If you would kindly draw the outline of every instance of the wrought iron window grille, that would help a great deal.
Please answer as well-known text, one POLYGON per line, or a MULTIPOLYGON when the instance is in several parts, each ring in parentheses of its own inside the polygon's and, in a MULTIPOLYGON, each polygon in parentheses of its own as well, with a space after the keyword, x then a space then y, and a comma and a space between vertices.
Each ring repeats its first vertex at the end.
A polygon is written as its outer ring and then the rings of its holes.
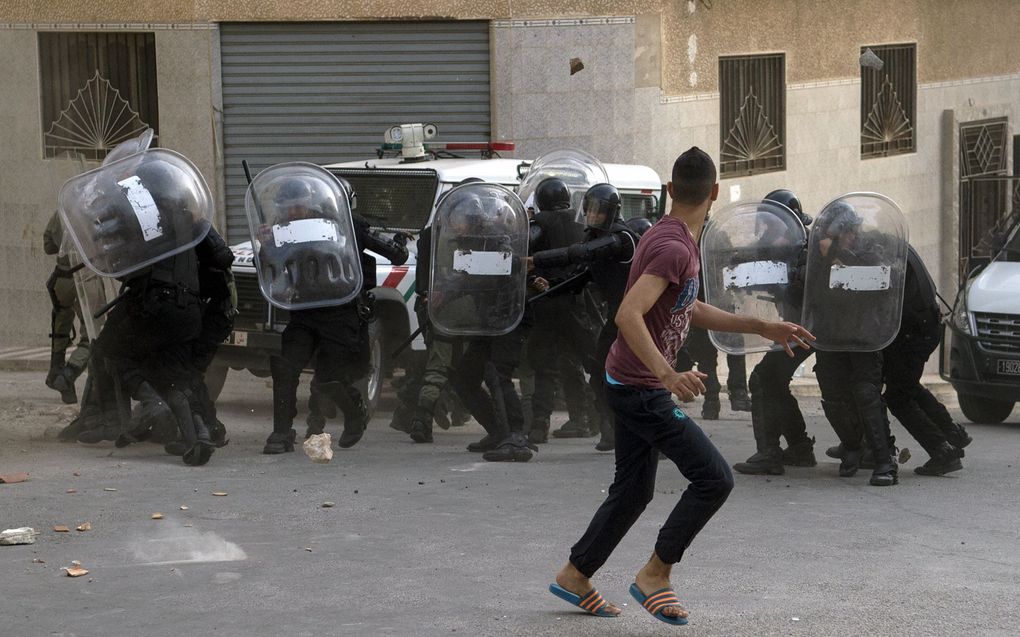
POLYGON ((875 66, 861 65, 861 157, 865 159, 915 152, 916 148, 915 130, 917 85, 916 80, 916 44, 899 44, 895 45, 861 47, 862 58, 870 51, 881 60, 882 64, 875 66))
POLYGON ((156 79, 154 34, 118 32, 42 32, 38 36, 40 71, 43 158, 75 157, 99 162, 118 143, 136 136, 150 127, 158 134, 158 102, 156 79))
POLYGON ((720 177, 742 176, 785 170, 785 54, 768 54, 761 55, 721 57, 719 61, 720 109, 720 177))

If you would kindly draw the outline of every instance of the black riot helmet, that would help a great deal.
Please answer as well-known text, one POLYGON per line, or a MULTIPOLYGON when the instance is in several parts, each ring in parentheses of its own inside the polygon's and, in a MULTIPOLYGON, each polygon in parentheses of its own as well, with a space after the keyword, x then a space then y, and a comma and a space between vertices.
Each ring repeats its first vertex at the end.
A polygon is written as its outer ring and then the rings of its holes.
POLYGON ((625 221, 626 225, 640 237, 653 226, 653 222, 649 219, 645 217, 635 217, 625 221))
POLYGON ((345 177, 337 176, 338 181, 339 181, 348 195, 350 204, 350 208, 353 213, 357 208, 357 193, 353 186, 345 177))
POLYGON ((798 216, 805 227, 812 223, 812 217, 803 212, 802 206, 798 198, 792 191, 785 189, 780 189, 770 192, 765 196, 764 200, 778 203, 788 208, 798 216))
POLYGON ((565 183, 559 179, 552 176, 541 181, 538 185, 535 191, 535 204, 539 211, 565 210, 571 208, 571 198, 570 193, 565 183))
POLYGON ((863 222, 862 218, 850 204, 841 201, 833 204, 831 209, 826 211, 828 214, 827 224, 823 227, 824 235, 829 238, 834 238, 846 233, 856 232, 863 222))
POLYGON ((600 183, 591 187, 586 191, 582 200, 582 211, 585 217, 585 223, 587 228, 599 230, 608 230, 612 225, 620 213, 621 207, 621 197, 616 187, 607 183, 600 183))

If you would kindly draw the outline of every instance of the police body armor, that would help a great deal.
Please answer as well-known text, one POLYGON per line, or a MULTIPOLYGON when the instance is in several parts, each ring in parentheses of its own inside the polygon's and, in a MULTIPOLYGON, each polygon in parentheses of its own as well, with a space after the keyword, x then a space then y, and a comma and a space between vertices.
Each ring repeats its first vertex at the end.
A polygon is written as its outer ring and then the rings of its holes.
POLYGON ((497 336, 511 332, 523 318, 526 293, 526 269, 524 261, 528 252, 528 221, 524 206, 516 195, 502 186, 480 183, 470 183, 454 188, 439 202, 432 227, 431 271, 428 311, 431 324, 442 336, 497 336))
POLYGON ((899 207, 890 199, 877 193, 850 193, 830 202, 816 218, 809 237, 802 325, 816 337, 813 346, 820 351, 879 351, 892 342, 898 332, 902 315, 908 244, 907 226, 899 207))
POLYGON ((245 205, 262 296, 280 309, 295 310, 344 305, 353 300, 363 289, 362 259, 351 212, 349 194, 335 176, 319 166, 302 161, 273 165, 259 173, 248 187, 245 205))
MULTIPOLYGON (((793 300, 801 289, 797 282, 796 268, 804 249, 807 234, 803 224, 796 214, 784 205, 768 200, 758 202, 745 202, 728 206, 712 216, 703 229, 701 240, 702 273, 706 302, 723 310, 768 321, 799 319, 791 314, 792 308, 800 309, 799 299, 793 300)), ((736 355, 780 349, 769 340, 757 335, 710 331, 709 336, 715 346, 726 353, 736 355)))

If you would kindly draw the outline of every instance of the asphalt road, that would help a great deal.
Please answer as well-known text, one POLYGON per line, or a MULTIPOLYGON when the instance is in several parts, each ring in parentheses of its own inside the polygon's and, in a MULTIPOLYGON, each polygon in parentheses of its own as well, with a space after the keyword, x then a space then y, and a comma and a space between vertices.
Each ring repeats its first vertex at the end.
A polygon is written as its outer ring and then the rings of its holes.
MULTIPOLYGON (((34 546, 0 546, 0 633, 5 637, 45 635, 289 635, 653 635, 679 631, 692 635, 1016 635, 1020 594, 1020 417, 1002 426, 972 426, 964 471, 942 478, 917 477, 911 469, 927 458, 912 442, 913 459, 901 469, 901 484, 891 488, 867 487, 867 473, 843 480, 822 452, 834 439, 814 397, 803 400, 821 464, 773 478, 740 476, 729 501, 694 542, 673 581, 692 615, 689 627, 674 628, 653 620, 626 595, 633 575, 650 553, 656 531, 686 484, 672 465, 661 463, 656 498, 595 580, 602 594, 625 607, 622 618, 602 619, 580 614, 545 590, 602 499, 612 475, 612 456, 592 451, 593 440, 552 441, 527 465, 487 464, 463 448, 482 434, 477 425, 436 434, 435 445, 416 445, 386 426, 390 414, 380 411, 362 442, 325 465, 312 464, 301 452, 269 457, 258 453, 271 426, 270 392, 264 381, 240 374, 230 377, 220 404, 232 441, 203 468, 188 468, 149 443, 121 450, 55 442, 44 435, 69 416, 37 372, 0 372, 0 474, 29 471, 28 482, 0 486, 0 529, 30 525, 41 532, 34 546), (61 569, 78 559, 90 574, 72 579, 61 569)), ((702 424, 730 462, 738 462, 753 452, 749 415, 724 410, 722 420, 702 424)))

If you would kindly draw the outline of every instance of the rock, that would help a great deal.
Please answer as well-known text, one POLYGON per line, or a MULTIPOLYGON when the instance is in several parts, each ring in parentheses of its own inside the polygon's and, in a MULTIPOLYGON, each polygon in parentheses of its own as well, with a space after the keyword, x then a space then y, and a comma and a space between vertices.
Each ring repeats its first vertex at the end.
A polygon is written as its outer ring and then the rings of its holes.
POLYGON ((37 533, 33 527, 21 527, 5 530, 0 533, 0 545, 17 545, 34 544, 37 533))
POLYGON ((57 525, 53 527, 53 531, 55 532, 64 533, 69 533, 69 529, 70 530, 67 526, 63 525, 57 525))
POLYGON ((86 522, 76 527, 76 530, 80 532, 86 532, 91 530, 92 526, 90 522, 86 522))
POLYGON ((303 448, 306 455, 315 463, 327 463, 331 461, 333 457, 333 451, 331 447, 331 436, 328 432, 321 434, 313 435, 304 441, 303 448))
POLYGON ((151 519, 156 520, 160 520, 164 519, 164 515, 162 513, 156 512, 151 515, 151 519))
POLYGON ((65 567, 62 569, 66 571, 68 577, 80 577, 89 573, 89 571, 81 567, 81 561, 73 560, 70 567, 65 567))
POLYGON ((327 501, 322 503, 322 507, 325 508, 331 508, 335 506, 335 502, 327 501))
POLYGON ((0 475, 0 483, 13 484, 23 482, 29 480, 29 474, 26 472, 15 473, 0 475))
POLYGON ((226 492, 212 492, 212 494, 213 496, 224 497, 228 495, 228 493, 226 492))

